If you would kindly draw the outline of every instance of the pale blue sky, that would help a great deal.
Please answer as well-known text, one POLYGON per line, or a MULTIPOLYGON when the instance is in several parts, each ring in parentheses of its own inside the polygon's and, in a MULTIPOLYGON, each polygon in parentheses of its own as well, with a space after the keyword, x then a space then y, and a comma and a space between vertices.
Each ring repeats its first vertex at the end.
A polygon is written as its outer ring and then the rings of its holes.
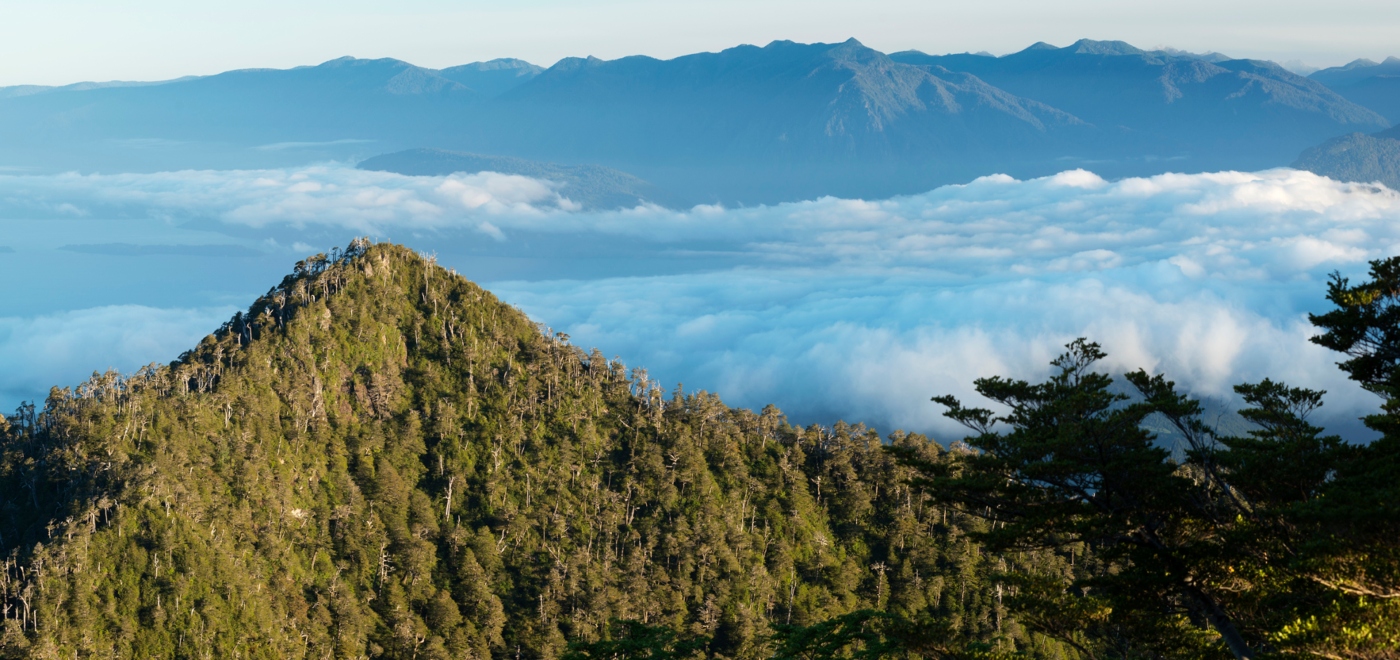
POLYGON ((574 54, 611 58, 636 53, 664 57, 778 39, 831 42, 853 36, 883 51, 917 48, 928 52, 1013 51, 1040 40, 1063 46, 1081 37, 1125 40, 1142 47, 1171 46, 1195 51, 1218 50, 1231 55, 1334 65, 1362 56, 1377 59, 1400 54, 1400 2, 1389 0, 1176 0, 1172 2, 997 0, 938 2, 911 0, 610 0, 597 2, 438 0, 307 0, 296 2, 261 0, 129 0, 121 3, 95 0, 0 0, 0 84, 62 84, 87 80, 153 80, 246 67, 284 67, 316 63, 339 56, 394 57, 425 66, 438 67, 497 57, 519 57, 544 65, 574 54))

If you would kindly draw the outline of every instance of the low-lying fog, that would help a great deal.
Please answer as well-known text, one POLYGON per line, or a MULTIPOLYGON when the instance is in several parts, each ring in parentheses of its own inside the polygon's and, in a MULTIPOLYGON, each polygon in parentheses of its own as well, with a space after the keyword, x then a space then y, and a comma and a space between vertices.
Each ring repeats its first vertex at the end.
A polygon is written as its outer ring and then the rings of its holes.
POLYGON ((1300 171, 1174 175, 1109 182, 1082 170, 1024 182, 999 176, 880 202, 826 198, 770 207, 582 211, 548 182, 497 174, 409 177, 333 165, 301 169, 106 175, 0 176, 0 271, 9 285, 0 323, 0 407, 43 398, 50 385, 72 385, 93 371, 171 360, 289 272, 296 259, 364 235, 401 242, 431 254, 586 348, 595 345, 667 384, 719 392, 729 403, 754 408, 773 401, 797 422, 852 420, 948 435, 954 432, 928 397, 948 391, 968 397, 975 377, 997 374, 1039 378, 1062 344, 1080 335, 1100 341, 1109 353, 1108 369, 1161 371, 1203 396, 1228 396, 1231 384, 1268 377, 1329 391, 1325 417, 1354 420, 1379 402, 1348 382, 1334 366, 1337 356, 1310 344, 1306 312, 1323 310, 1327 273, 1364 276, 1367 260, 1400 253, 1400 194, 1384 188, 1336 182, 1300 171))

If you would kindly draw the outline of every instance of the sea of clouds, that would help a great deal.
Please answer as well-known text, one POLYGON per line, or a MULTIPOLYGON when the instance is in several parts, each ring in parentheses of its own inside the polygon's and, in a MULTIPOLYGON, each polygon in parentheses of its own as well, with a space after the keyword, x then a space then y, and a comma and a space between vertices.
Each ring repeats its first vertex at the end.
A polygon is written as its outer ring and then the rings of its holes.
POLYGON ((1327 274, 1364 275, 1367 261, 1400 253, 1400 195, 1381 186, 1342 183, 1295 170, 1159 176, 1110 182, 1081 169, 1025 182, 1000 175, 887 201, 823 199, 753 208, 702 206, 680 211, 651 206, 606 212, 582 211, 556 183, 498 174, 410 177, 331 165, 287 170, 0 177, 0 218, 17 238, 0 238, 0 271, 10 278, 46 278, 44 267, 5 271, 5 260, 39 263, 81 241, 54 233, 77 222, 100 229, 110 244, 129 226, 142 244, 165 244, 169 254, 138 251, 54 262, 54 268, 89 268, 132 280, 132 299, 119 286, 110 305, 64 308, 61 294, 39 313, 0 317, 0 405, 108 367, 130 370, 152 360, 170 360, 229 315, 229 299, 251 300, 304 249, 342 245, 357 233, 389 238, 431 253, 584 347, 597 346, 671 386, 717 391, 733 404, 756 408, 773 401, 797 421, 861 420, 881 427, 953 433, 929 396, 950 392, 972 399, 971 380, 992 374, 1041 378, 1064 343, 1083 335, 1101 343, 1110 355, 1103 366, 1115 373, 1140 368, 1165 373, 1200 396, 1228 398, 1233 384, 1268 377, 1329 391, 1328 418, 1353 419, 1378 403, 1335 369, 1336 356, 1309 343, 1308 312, 1324 311, 1327 274), (195 259, 179 256, 178 245, 239 245, 251 256, 195 259), (137 285, 169 268, 168 301, 137 285), (180 278, 200 269, 217 269, 218 277, 180 278))

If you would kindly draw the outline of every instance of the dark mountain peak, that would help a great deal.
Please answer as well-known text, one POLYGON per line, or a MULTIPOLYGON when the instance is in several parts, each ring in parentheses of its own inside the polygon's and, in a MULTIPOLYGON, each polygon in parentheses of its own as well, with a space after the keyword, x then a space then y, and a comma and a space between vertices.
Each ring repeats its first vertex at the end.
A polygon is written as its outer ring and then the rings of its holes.
POLYGON ((1170 47, 1162 47, 1147 52, 1150 54, 1167 58, 1196 60, 1215 63, 1231 60, 1231 57, 1215 51, 1210 51, 1203 53, 1198 53, 1170 47))
POLYGON ((497 96, 537 76, 546 69, 520 59, 502 58, 483 62, 476 62, 442 69, 435 72, 440 76, 452 80, 487 96, 497 96))
POLYGON ((885 63, 894 64, 885 53, 870 48, 853 38, 843 42, 832 45, 825 50, 826 57, 836 61, 874 63, 885 63))
POLYGON ((1054 50, 1059 50, 1059 47, 1053 45, 1046 42, 1041 41, 1035 43, 1019 52, 1021 53, 1037 51, 1054 50))
POLYGON ((314 68, 327 69, 350 68, 394 68, 398 69, 409 68, 420 68, 407 62, 393 58, 384 58, 364 59, 351 56, 343 56, 319 64, 314 68))
POLYGON ((1099 41, 1087 39, 1081 39, 1066 49, 1077 54, 1106 55, 1146 55, 1148 52, 1121 41, 1099 41))
POLYGON ((1400 124, 1400 59, 1392 56, 1379 63, 1369 60, 1356 60, 1344 66, 1319 70, 1311 74, 1309 78, 1330 88, 1351 101, 1381 114, 1391 123, 1400 124))
POLYGON ((417 66, 405 61, 393 58, 364 59, 347 56, 327 61, 314 67, 285 70, 263 70, 265 74, 275 78, 286 78, 289 74, 298 77, 310 74, 320 79, 319 84, 346 87, 367 87, 398 96, 451 93, 469 94, 473 91, 463 84, 441 75, 438 71, 417 66))
POLYGON ((544 68, 526 61, 514 58, 499 58, 491 60, 471 63, 443 69, 441 71, 461 70, 486 71, 508 70, 513 71, 542 71, 544 68))
MULTIPOLYGON (((1331 69, 1352 70, 1377 66, 1379 64, 1372 60, 1364 58, 1359 58, 1340 67, 1334 67, 1331 69)), ((1323 69, 1324 72, 1329 69, 1323 69)))
POLYGON ((567 57, 561 59, 542 73, 563 73, 574 72, 589 68, 594 68, 606 63, 605 61, 591 55, 586 57, 567 57))

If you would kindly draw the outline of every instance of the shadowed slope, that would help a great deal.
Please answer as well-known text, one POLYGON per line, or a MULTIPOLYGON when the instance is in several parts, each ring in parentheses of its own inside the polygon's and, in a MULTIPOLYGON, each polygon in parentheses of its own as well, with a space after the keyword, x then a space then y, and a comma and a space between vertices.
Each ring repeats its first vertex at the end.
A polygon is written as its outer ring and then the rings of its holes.
POLYGON ((1367 60, 1357 60, 1344 66, 1325 69, 1310 74, 1309 78, 1325 85, 1352 101, 1380 113, 1392 123, 1400 123, 1400 58, 1390 57, 1380 63, 1367 60))
POLYGON ((1228 59, 1138 49, 1126 43, 1082 40, 1062 49, 1042 43, 1001 58, 966 54, 937 56, 911 51, 892 54, 890 59, 910 64, 967 72, 1007 92, 1070 112, 1099 129, 1094 141, 1081 142, 1082 155, 1116 159, 1112 162, 1094 165, 1095 172, 1135 174, 1160 171, 1163 161, 1175 160, 1172 170, 1259 169, 1281 165, 1304 148, 1330 137, 1359 130, 1373 131, 1388 125, 1383 117, 1348 100, 1315 81, 1293 74, 1270 62, 1228 59))
POLYGON ((1397 132, 1393 130, 1373 135, 1357 133, 1332 139, 1320 145, 1305 150, 1291 166, 1306 170, 1341 181, 1369 183, 1379 182, 1395 190, 1400 190, 1400 139, 1386 136, 1397 132))

